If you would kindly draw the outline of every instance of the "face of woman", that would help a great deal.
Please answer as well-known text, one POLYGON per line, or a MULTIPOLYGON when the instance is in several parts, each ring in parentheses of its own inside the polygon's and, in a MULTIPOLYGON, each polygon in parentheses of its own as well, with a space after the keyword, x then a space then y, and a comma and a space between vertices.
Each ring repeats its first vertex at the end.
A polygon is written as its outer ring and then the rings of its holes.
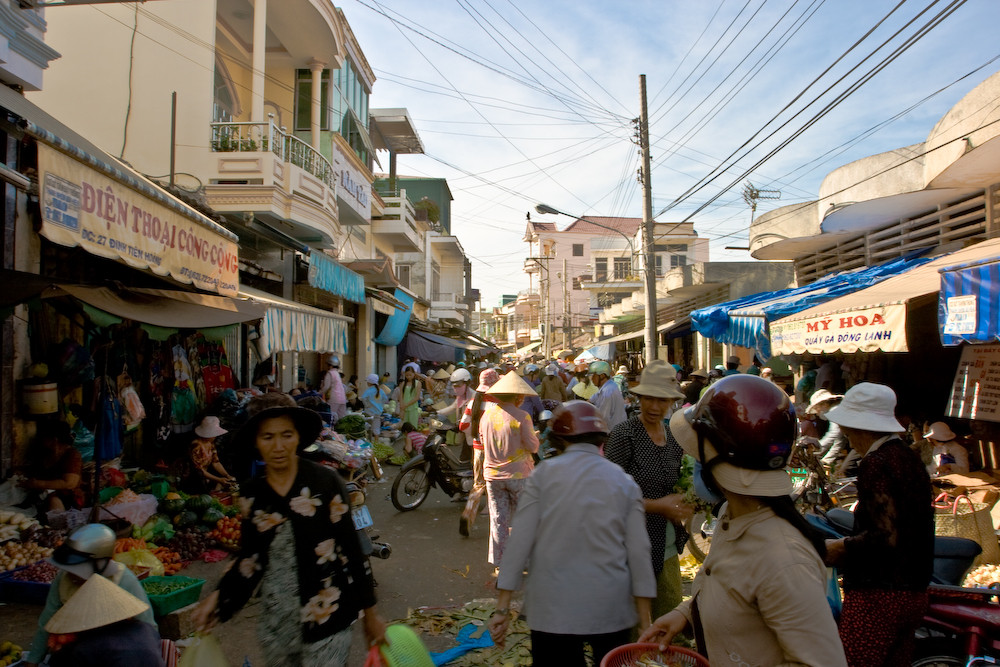
POLYGON ((415 375, 414 371, 413 370, 408 368, 404 373, 404 380, 408 381, 412 381, 414 379, 415 375))
POLYGON ((639 399, 641 418, 648 423, 658 423, 665 419, 667 410, 673 401, 667 398, 661 398, 642 395, 639 399))
POLYGON ((282 416, 264 420, 259 424, 256 440, 256 444, 262 458, 268 469, 279 472, 286 470, 292 465, 299 442, 299 435, 294 420, 287 416, 282 416))

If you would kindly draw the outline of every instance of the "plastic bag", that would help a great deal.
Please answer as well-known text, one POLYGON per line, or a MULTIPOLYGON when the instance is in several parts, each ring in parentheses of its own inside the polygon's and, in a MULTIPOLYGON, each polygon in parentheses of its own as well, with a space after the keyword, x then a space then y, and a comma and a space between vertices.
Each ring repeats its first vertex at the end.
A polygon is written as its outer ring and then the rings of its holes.
POLYGON ((149 576, 163 576, 165 571, 162 562, 148 550, 144 549, 131 549, 127 551, 113 555, 114 560, 125 565, 137 575, 141 573, 143 569, 149 568, 149 576))
POLYGON ((192 642, 183 652, 177 667, 228 667, 228 663, 217 639, 212 634, 197 634, 192 638, 192 642))
POLYGON ((124 414, 126 427, 131 429, 136 426, 146 417, 146 413, 139 396, 133 385, 129 384, 120 390, 119 399, 124 408, 124 414))
POLYGON ((837 568, 827 567, 827 577, 826 596, 835 620, 839 620, 842 607, 842 602, 839 584, 839 578, 837 568))

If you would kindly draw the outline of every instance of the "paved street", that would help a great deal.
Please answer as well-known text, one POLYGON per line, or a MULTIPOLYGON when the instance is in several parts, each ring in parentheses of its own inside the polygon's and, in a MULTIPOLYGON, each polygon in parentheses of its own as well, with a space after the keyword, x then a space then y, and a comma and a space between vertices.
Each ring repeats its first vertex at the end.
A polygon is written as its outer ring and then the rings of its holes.
MULTIPOLYGON (((493 595, 488 585, 493 581, 486 559, 488 528, 487 517, 479 517, 471 538, 462 538, 458 533, 458 519, 462 505, 452 502, 439 489, 433 488, 428 499, 418 510, 399 514, 388 499, 392 480, 399 468, 387 465, 384 481, 369 486, 368 504, 382 539, 392 545, 394 554, 387 560, 372 560, 378 584, 379 605, 385 620, 404 618, 410 608, 420 606, 444 606, 493 595)), ((234 619, 216 630, 232 666, 242 665, 245 657, 254 665, 263 665, 254 635, 258 606, 254 601, 234 619)), ((40 606, 19 604, 0 605, 0 636, 27 647, 35 628, 40 606)), ((207 580, 205 592, 211 591, 225 564, 197 563, 181 571, 183 575, 201 577, 207 580)), ((364 663, 364 644, 359 625, 350 667, 364 663)), ((425 638, 430 650, 441 650, 446 647, 441 639, 425 638)))

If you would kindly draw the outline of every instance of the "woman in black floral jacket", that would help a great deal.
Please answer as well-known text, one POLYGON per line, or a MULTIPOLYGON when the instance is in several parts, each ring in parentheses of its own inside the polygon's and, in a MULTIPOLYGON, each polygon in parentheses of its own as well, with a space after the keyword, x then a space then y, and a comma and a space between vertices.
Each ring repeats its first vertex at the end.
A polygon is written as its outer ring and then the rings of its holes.
POLYGON ((237 436, 237 441, 247 447, 255 445, 266 466, 266 474, 245 486, 240 500, 243 517, 242 545, 235 562, 214 591, 202 602, 194 621, 199 627, 209 628, 218 620, 227 620, 245 605, 259 585, 264 609, 258 621, 258 633, 268 666, 345 665, 350 651, 351 626, 363 611, 366 636, 371 644, 383 642, 385 625, 376 612, 373 578, 367 559, 363 556, 351 518, 346 486, 335 471, 298 457, 299 450, 315 441, 323 425, 316 413, 293 405, 266 408, 253 415, 237 436))

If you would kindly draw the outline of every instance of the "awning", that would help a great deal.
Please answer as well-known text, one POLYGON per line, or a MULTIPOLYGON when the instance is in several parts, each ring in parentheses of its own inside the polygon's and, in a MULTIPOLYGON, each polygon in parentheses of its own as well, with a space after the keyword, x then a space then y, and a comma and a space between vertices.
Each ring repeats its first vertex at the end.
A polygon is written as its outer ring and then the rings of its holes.
POLYGON ((240 290, 240 295, 266 306, 266 312, 260 325, 258 345, 262 358, 269 358, 273 353, 283 351, 347 353, 348 346, 349 324, 355 322, 352 318, 284 299, 259 290, 244 286, 240 290))
POLYGON ((385 346, 395 346, 402 342, 405 335, 412 315, 413 297, 400 288, 397 288, 393 297, 406 307, 402 310, 397 310, 389 316, 382 330, 374 339, 374 343, 385 346))
POLYGON ((220 225, 166 192, 97 147, 7 87, 0 86, 0 106, 23 119, 20 124, 25 132, 36 139, 42 224, 38 232, 53 243, 70 247, 78 246, 94 255, 112 259, 206 290, 233 297, 238 291, 238 238, 220 225))
POLYGON ((409 307, 388 293, 376 288, 366 287, 364 292, 368 298, 368 303, 375 312, 390 316, 394 314, 398 310, 405 310, 409 307))
POLYGON ((982 261, 947 267, 940 270, 939 320, 943 345, 957 345, 963 342, 978 343, 1000 341, 1000 257, 993 257, 982 261))
POLYGON ((691 313, 692 329, 707 337, 721 342, 756 350, 758 356, 764 361, 772 356, 772 341, 768 333, 768 323, 878 283, 890 277, 931 261, 922 255, 927 251, 921 251, 875 266, 832 274, 806 286, 756 294, 696 310, 691 313))
POLYGON ((520 356, 527 354, 538 348, 543 343, 540 341, 536 341, 515 350, 513 354, 520 356))
POLYGON ((365 304, 365 288, 364 279, 358 274, 317 250, 312 250, 309 255, 308 281, 311 286, 324 290, 358 304, 365 304))
POLYGON ((941 287, 940 269, 972 263, 1000 256, 1000 239, 992 239, 940 257, 869 287, 771 323, 771 342, 775 354, 786 354, 873 351, 899 352, 909 350, 906 336, 907 310, 937 297, 941 287))

